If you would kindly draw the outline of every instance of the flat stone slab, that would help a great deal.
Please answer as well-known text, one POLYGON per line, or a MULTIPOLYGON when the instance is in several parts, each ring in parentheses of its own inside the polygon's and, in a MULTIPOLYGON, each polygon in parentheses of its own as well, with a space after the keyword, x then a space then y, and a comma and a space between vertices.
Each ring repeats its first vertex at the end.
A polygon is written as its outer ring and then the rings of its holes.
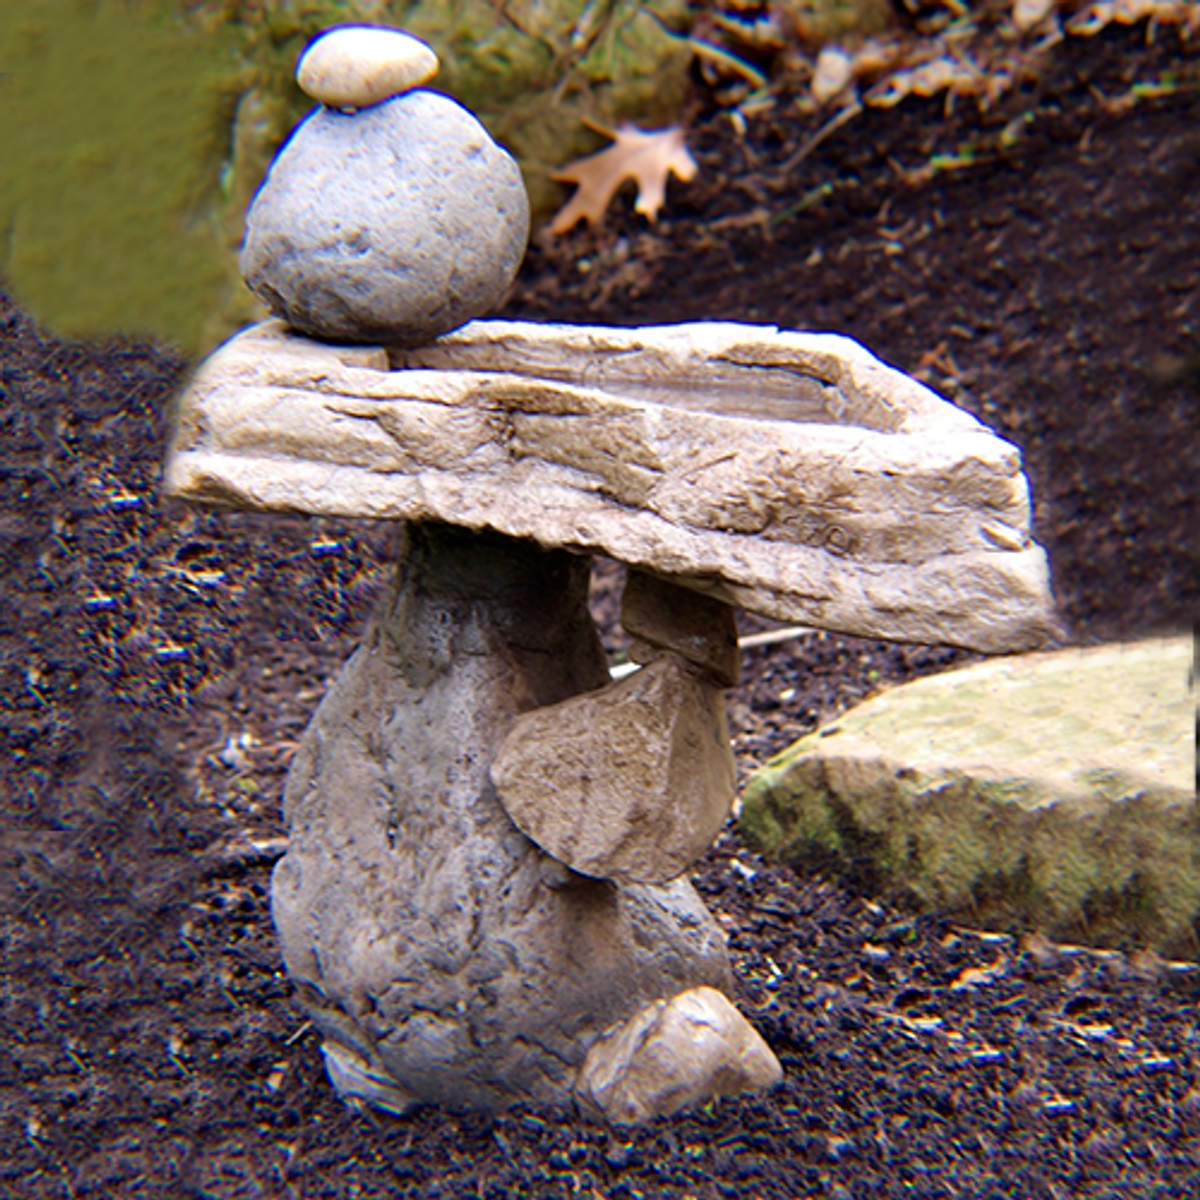
POLYGON ((168 492, 191 500, 243 508, 443 522, 535 541, 545 547, 604 553, 735 606, 844 633, 1002 652, 1039 646, 1054 629, 1045 554, 1030 538, 1030 504, 1019 451, 970 416, 844 337, 719 322, 628 330, 481 320, 412 352, 323 344, 270 320, 240 333, 204 363, 181 399, 176 439, 164 479, 168 492))
POLYGON ((753 776, 745 787, 740 828, 770 858, 870 871, 929 907, 956 912, 973 922, 1033 927, 1056 939, 1122 946, 1149 945, 1176 956, 1197 957, 1200 914, 1200 823, 1195 786, 1195 698, 1189 682, 1194 655, 1190 637, 1001 659, 918 680, 885 692, 796 743, 753 776))

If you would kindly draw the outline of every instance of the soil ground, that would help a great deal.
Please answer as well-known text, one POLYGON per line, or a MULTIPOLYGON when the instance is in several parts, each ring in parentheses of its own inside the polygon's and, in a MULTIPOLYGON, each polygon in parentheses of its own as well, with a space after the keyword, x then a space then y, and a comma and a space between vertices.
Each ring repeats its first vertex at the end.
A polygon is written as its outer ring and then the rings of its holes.
MULTIPOLYGON (((606 1129, 564 1113, 524 1110, 491 1116, 421 1111, 401 1120, 345 1109, 325 1082, 315 1036, 291 1005, 266 904, 270 868, 282 851, 279 794, 295 741, 385 583, 398 538, 393 526, 193 511, 156 494, 173 396, 190 366, 167 349, 139 343, 67 344, 47 335, 7 299, 0 301, 0 735, 4 742, 0 860, 0 1195, 16 1197, 872 1197, 1162 1197, 1200 1194, 1200 975, 1194 963, 1052 945, 1032 931, 982 933, 961 915, 907 913, 848 871, 839 879, 759 863, 729 831, 696 871, 696 882, 730 934, 741 1005, 782 1058, 788 1077, 771 1095, 720 1102, 640 1131, 606 1129)), ((724 111, 699 117, 692 135, 702 169, 653 231, 631 215, 532 254, 507 308, 510 316, 613 323, 723 318, 846 332, 979 415, 1025 449, 1041 539, 1050 552, 1067 642, 1130 638, 1189 627, 1199 609, 1197 480, 1200 476, 1200 65, 1196 47, 1142 26, 1064 43, 1039 83, 990 116, 920 101, 856 117, 795 166, 788 160, 815 128, 775 116, 739 132, 724 111), (977 146, 971 170, 947 171, 945 153, 977 146)), ((873 690, 965 659, 963 653, 814 634, 748 654, 730 705, 743 769, 873 690)), ((597 570, 596 613, 613 647, 614 568, 597 570)))

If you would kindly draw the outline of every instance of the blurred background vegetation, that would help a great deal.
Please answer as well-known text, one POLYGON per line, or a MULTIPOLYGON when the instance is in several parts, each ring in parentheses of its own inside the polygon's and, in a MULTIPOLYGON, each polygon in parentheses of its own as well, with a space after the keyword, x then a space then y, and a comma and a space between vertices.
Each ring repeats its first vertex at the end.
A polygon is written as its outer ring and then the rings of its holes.
POLYGON ((431 42, 443 64, 434 86, 466 103, 522 163, 537 218, 544 220, 563 197, 550 172, 599 144, 584 119, 609 127, 624 119, 652 128, 679 121, 702 67, 732 80, 735 99, 766 85, 777 57, 800 48, 811 54, 827 39, 883 28, 894 18, 893 0, 469 0, 0 0, 0 278, 36 317, 60 333, 92 337, 118 333, 155 336, 201 354, 241 324, 263 315, 236 273, 243 214, 277 146, 312 103, 293 84, 295 62, 310 37, 332 24, 360 21, 404 27, 431 42))

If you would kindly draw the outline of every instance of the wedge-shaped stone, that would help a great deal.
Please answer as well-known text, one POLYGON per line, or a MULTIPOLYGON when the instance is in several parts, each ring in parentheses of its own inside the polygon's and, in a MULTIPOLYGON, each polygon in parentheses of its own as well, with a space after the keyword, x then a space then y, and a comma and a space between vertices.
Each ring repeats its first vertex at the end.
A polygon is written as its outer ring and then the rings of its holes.
POLYGON ((738 634, 733 610, 718 600, 675 586, 660 578, 641 571, 630 571, 622 597, 622 624, 626 632, 643 644, 634 646, 630 656, 637 662, 649 662, 662 650, 672 651, 702 670, 722 687, 734 687, 739 677, 738 634))
POLYGON ((500 799, 512 820, 541 848, 580 874, 629 882, 663 883, 682 875, 708 848, 729 814, 736 787, 736 770, 728 735, 722 693, 673 655, 665 655, 622 681, 521 715, 497 752, 490 771, 500 799))
POLYGON ((781 1064, 759 1034, 720 991, 701 986, 651 1004, 593 1044, 581 1070, 576 1088, 580 1105, 616 1124, 641 1124, 719 1096, 764 1090, 782 1081, 781 1064))
POLYGON ((351 1105, 356 1107, 367 1106, 380 1109, 398 1116, 407 1113, 419 1101, 400 1087, 387 1072, 335 1039, 326 1039, 321 1048, 327 1074, 336 1091, 351 1105))
POLYGON ((870 637, 962 645, 989 652, 1029 649, 1054 630, 1045 554, 1031 539, 1029 498, 1018 449, 847 338, 717 322, 630 330, 483 321, 410 352, 387 354, 316 343, 273 321, 248 329, 209 358, 184 394, 165 487, 176 496, 234 507, 447 522, 533 540, 546 547, 598 551, 731 604, 808 625, 870 637))
POLYGON ((772 858, 876 872, 881 881, 940 911, 954 911, 976 923, 1035 928, 1059 940, 1131 947, 1151 945, 1166 953, 1194 957, 1200 912, 1200 816, 1195 791, 1195 697, 1189 691, 1192 639, 1182 637, 992 661, 902 685, 858 706, 773 759, 746 785, 741 819, 742 833, 772 858))

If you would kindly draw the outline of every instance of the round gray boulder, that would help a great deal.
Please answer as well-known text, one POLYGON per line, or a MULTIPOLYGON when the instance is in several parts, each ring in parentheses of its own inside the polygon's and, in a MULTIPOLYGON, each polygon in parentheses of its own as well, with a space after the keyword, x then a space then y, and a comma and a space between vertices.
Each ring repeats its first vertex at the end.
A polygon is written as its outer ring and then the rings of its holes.
POLYGON ((240 265, 247 284, 281 318, 303 333, 324 340, 379 343, 407 347, 419 346, 489 311, 500 301, 520 265, 530 229, 528 199, 518 166, 467 110, 443 95, 416 89, 354 114, 319 108, 301 123, 275 159, 248 212, 240 265))

